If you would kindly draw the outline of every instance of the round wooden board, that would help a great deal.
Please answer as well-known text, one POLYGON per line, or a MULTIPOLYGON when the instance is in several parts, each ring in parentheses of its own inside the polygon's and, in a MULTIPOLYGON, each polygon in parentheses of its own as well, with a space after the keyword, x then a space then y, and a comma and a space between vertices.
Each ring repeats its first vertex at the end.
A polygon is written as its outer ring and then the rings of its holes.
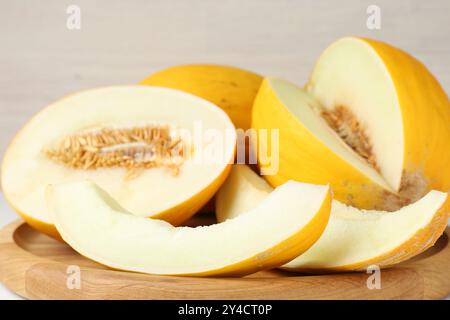
POLYGON ((24 297, 34 299, 436 299, 446 297, 450 292, 450 249, 448 243, 450 227, 435 246, 423 254, 403 264, 381 272, 381 289, 369 289, 366 283, 371 274, 361 273, 354 273, 319 275, 305 275, 288 273, 276 270, 257 273, 243 278, 206 278, 159 276, 154 276, 111 270, 79 255, 67 245, 56 241, 34 230, 22 221, 17 221, 0 230, 0 281, 16 293, 24 297), (69 289, 70 271, 74 266, 80 270, 80 288, 69 289))

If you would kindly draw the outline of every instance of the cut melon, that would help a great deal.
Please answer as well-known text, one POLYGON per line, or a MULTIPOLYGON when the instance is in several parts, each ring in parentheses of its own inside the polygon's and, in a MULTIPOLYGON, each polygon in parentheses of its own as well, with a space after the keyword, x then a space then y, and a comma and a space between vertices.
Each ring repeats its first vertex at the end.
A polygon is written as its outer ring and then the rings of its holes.
POLYGON ((246 212, 254 208, 256 203, 262 202, 274 189, 263 179, 256 174, 247 165, 234 165, 228 177, 215 196, 215 207, 216 217, 219 222, 222 222, 228 219, 236 217, 243 212, 246 212))
POLYGON ((290 181, 273 191, 270 196, 252 210, 239 217, 220 224, 193 228, 189 227, 175 227, 166 222, 133 215, 123 209, 105 192, 91 182, 80 182, 61 184, 49 187, 47 198, 49 209, 58 230, 65 241, 81 254, 93 260, 116 269, 153 274, 170 275, 209 276, 239 276, 279 266, 291 260, 305 251, 319 238, 328 222, 331 202, 331 195, 328 186, 311 185, 290 181))
POLYGON ((140 84, 167 87, 187 92, 205 99, 219 106, 229 115, 236 127, 246 130, 251 127, 251 110, 255 96, 262 81, 262 77, 252 72, 229 66, 209 64, 193 64, 176 66, 161 70, 151 75, 140 82, 140 84))
MULTIPOLYGON (((258 134, 264 130, 279 130, 279 141, 268 140, 268 150, 275 149, 271 143, 278 143, 279 147, 278 170, 275 174, 264 175, 264 178, 273 186, 277 186, 290 179, 312 183, 330 183, 336 198, 342 201, 364 208, 383 204, 382 199, 394 192, 377 171, 340 139, 338 135, 330 128, 320 114, 321 106, 315 98, 303 90, 288 82, 280 79, 265 78, 255 102, 253 113, 253 125, 258 134)), ((264 169, 265 165, 272 167, 272 163, 262 164, 258 158, 260 167, 264 169)), ((259 136, 258 140, 264 137, 259 136)))
POLYGON ((6 199, 32 226, 52 236, 58 236, 45 204, 44 191, 47 185, 63 182, 90 179, 107 191, 125 208, 138 215, 163 219, 177 225, 188 219, 211 198, 228 174, 234 156, 236 135, 234 126, 225 112, 213 104, 197 97, 171 89, 136 85, 100 88, 73 94, 52 104, 33 117, 16 136, 6 152, 2 168, 2 186, 6 199))
MULTIPOLYGON (((336 199, 350 205, 366 209, 396 210, 423 197, 429 190, 434 189, 446 192, 450 190, 450 104, 447 96, 439 84, 422 64, 401 50, 380 42, 366 39, 350 37, 338 40, 325 50, 317 62, 305 91, 283 80, 269 78, 264 80, 253 107, 252 127, 256 129, 279 129, 279 171, 275 174, 266 176, 267 181, 274 187, 290 179, 319 184, 330 183, 336 199)), ((272 163, 259 163, 262 169, 272 163)))
MULTIPOLYGON (((329 222, 322 236, 307 252, 281 267, 290 271, 310 271, 314 272, 358 270, 366 268, 371 265, 377 265, 381 267, 387 267, 408 259, 424 251, 435 243, 447 226, 447 216, 450 211, 450 199, 448 194, 434 190, 427 193, 422 199, 399 210, 391 213, 371 210, 361 210, 346 205, 336 200, 332 200, 332 208, 329 222)), ((247 211, 258 206, 261 201, 270 196, 271 192, 260 187, 266 182, 245 165, 233 166, 230 177, 219 191, 216 197, 218 211, 217 216, 219 222, 239 217, 247 211), (258 197, 247 196, 245 206, 240 199, 245 193, 249 195, 258 194, 258 197), (226 206, 219 202, 227 200, 226 206)))

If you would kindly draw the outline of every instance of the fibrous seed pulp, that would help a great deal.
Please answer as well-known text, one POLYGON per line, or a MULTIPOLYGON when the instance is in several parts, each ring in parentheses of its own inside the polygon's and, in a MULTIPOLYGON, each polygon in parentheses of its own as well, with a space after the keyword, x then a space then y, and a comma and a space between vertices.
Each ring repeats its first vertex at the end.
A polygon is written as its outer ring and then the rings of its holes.
POLYGON ((373 153, 371 144, 364 128, 352 112, 343 106, 338 106, 331 110, 322 110, 322 117, 326 120, 328 124, 340 137, 343 141, 370 164, 374 168, 379 171, 374 153, 373 153))
POLYGON ((83 132, 65 137, 52 148, 44 150, 45 154, 51 159, 74 169, 91 170, 101 168, 121 167, 129 170, 128 177, 134 177, 139 170, 157 167, 168 167, 174 174, 178 174, 185 155, 183 142, 174 129, 167 126, 148 125, 148 126, 128 128, 104 128, 83 132))

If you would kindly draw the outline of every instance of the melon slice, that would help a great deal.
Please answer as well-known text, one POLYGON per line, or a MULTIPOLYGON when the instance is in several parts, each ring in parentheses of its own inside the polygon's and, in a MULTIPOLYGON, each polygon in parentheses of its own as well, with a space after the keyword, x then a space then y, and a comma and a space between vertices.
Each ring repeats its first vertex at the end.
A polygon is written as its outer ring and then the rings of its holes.
MULTIPOLYGON (((287 82, 276 79, 265 79, 254 103, 252 123, 254 129, 278 129, 280 133, 279 150, 279 169, 277 174, 265 176, 272 186, 276 186, 290 179, 318 184, 331 183, 336 199, 350 205, 366 209, 396 210, 423 197, 429 190, 434 189, 446 192, 450 190, 450 102, 440 85, 423 65, 405 52, 386 44, 372 40, 351 37, 338 40, 325 50, 319 59, 306 86, 306 92, 287 82)), ((262 169, 271 164, 259 163, 262 169)))
POLYGON ((234 126, 225 112, 213 104, 197 97, 171 89, 136 85, 100 88, 73 94, 52 104, 33 117, 16 136, 7 150, 2 167, 2 186, 6 199, 32 226, 52 236, 58 236, 45 204, 45 187, 50 184, 87 179, 92 180, 114 197, 122 206, 138 215, 163 219, 177 225, 188 219, 211 198, 228 174, 234 156, 236 135, 234 126))
POLYGON ((216 217, 219 222, 222 222, 228 219, 236 217, 243 212, 246 212, 254 208, 256 204, 262 202, 274 189, 263 179, 256 174, 247 165, 234 165, 229 175, 215 196, 215 209, 216 217))
MULTIPOLYGON (((343 271, 364 269, 374 264, 384 268, 408 259, 424 251, 435 243, 447 226, 447 217, 450 210, 450 198, 448 194, 434 190, 429 192, 420 200, 394 212, 387 212, 371 210, 361 210, 346 205, 333 199, 329 223, 321 237, 307 252, 281 267, 290 271, 343 271)), ((216 197, 217 217, 219 222, 239 217, 247 211, 258 206, 260 202, 270 195, 272 191, 266 191, 266 187, 261 188, 266 182, 248 167, 244 165, 238 165, 233 167, 230 177, 219 191, 216 197), (258 197, 248 197, 244 206, 237 193, 258 194, 258 197), (227 205, 219 203, 227 199, 227 205), (235 192, 237 197, 232 197, 235 192)))
MULTIPOLYGON (((382 204, 382 199, 394 192, 380 174, 346 144, 339 137, 327 124, 321 116, 322 107, 314 97, 295 85, 281 79, 271 78, 266 78, 263 83, 256 99, 253 111, 253 128, 257 130, 257 135, 264 130, 279 130, 279 141, 268 140, 268 150, 274 149, 272 143, 279 143, 279 157, 273 160, 280 163, 274 166, 279 168, 277 173, 263 176, 273 186, 277 186, 290 179, 312 183, 330 183, 336 198, 359 207, 372 207, 382 204)), ((264 170, 265 165, 273 166, 272 162, 262 164, 258 157, 259 166, 264 170)))
POLYGON ((205 99, 221 107, 230 117, 237 128, 247 130, 251 125, 251 110, 253 102, 263 78, 259 75, 249 71, 230 66, 209 64, 189 64, 170 67, 159 71, 149 76, 140 82, 140 84, 167 87, 187 92, 205 99))
POLYGON ((291 181, 273 191, 270 196, 252 210, 239 217, 220 224, 193 228, 189 227, 175 227, 166 222, 133 215, 123 209, 105 192, 91 182, 75 182, 51 186, 48 191, 48 206, 58 230, 65 241, 81 254, 93 260, 116 269, 153 274, 209 276, 216 275, 245 275, 260 270, 280 266, 307 250, 321 235, 328 221, 331 202, 331 196, 328 186, 310 185, 291 181))

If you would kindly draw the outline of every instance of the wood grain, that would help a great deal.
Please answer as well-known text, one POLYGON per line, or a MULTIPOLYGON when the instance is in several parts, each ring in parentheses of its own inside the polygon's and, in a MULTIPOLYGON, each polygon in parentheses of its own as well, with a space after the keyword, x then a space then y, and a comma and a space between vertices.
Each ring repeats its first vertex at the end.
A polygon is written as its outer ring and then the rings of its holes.
POLYGON ((447 296, 450 292, 450 283, 448 276, 450 269, 450 250, 448 238, 450 227, 434 247, 415 259, 390 269, 381 271, 381 290, 368 290, 366 283, 369 275, 364 273, 354 273, 319 275, 294 274, 280 271, 268 271, 241 278, 199 278, 160 276, 154 276, 111 270, 79 255, 68 246, 39 233, 21 221, 17 221, 6 227, 0 233, 0 280, 12 290, 22 296, 35 299, 437 299, 447 296), (67 289, 67 268, 72 265, 79 266, 81 271, 81 289, 67 289))
POLYGON ((443 297, 447 297, 450 292, 449 290, 450 286, 450 270, 448 266, 450 262, 450 250, 446 250, 449 246, 449 233, 450 228, 448 227, 446 233, 435 246, 434 250, 426 252, 419 257, 413 259, 407 263, 407 268, 412 268, 422 276, 424 283, 424 296, 428 299, 439 299, 443 297), (427 258, 432 254, 432 262, 431 264, 427 258))

